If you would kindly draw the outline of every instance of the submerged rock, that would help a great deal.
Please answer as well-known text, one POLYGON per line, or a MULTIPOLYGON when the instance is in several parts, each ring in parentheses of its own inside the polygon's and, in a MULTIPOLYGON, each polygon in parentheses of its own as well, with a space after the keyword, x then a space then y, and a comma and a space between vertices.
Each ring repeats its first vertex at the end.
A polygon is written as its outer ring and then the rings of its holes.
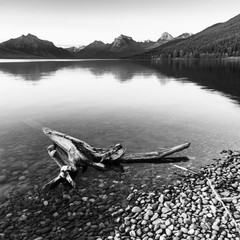
POLYGON ((7 176, 5 175, 1 175, 0 178, 0 184, 4 183, 7 178, 7 176))

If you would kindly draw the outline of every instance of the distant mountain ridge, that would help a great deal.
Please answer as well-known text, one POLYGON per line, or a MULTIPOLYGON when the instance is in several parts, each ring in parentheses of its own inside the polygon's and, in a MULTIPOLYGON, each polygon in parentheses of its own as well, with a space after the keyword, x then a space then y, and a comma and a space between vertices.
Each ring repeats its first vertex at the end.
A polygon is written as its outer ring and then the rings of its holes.
POLYGON ((105 43, 101 41, 95 41, 84 47, 76 48, 77 47, 72 47, 64 49, 56 46, 51 42, 46 40, 42 40, 31 34, 23 35, 17 38, 0 43, 0 58, 69 58, 110 59, 128 58, 139 59, 180 58, 216 58, 240 56, 240 14, 223 23, 217 23, 196 34, 184 33, 175 38, 165 31, 157 41, 151 41, 137 42, 131 37, 122 34, 114 39, 112 43, 105 43))
POLYGON ((72 46, 72 47, 63 48, 68 51, 69 51, 69 52, 74 54, 75 53, 83 49, 84 47, 85 49, 85 46, 81 46, 77 47, 76 46, 72 46))
POLYGON ((240 14, 223 23, 218 23, 213 25, 198 33, 187 38, 179 39, 178 38, 142 54, 134 57, 139 59, 143 59, 176 58, 203 58, 212 59, 230 57, 240 57, 240 14))
MULTIPOLYGON (((113 42, 109 44, 106 44, 100 41, 95 41, 86 46, 86 47, 75 53, 75 57, 80 58, 123 58, 130 57, 134 55, 143 53, 143 52, 147 51, 157 43, 157 47, 163 43, 159 43, 148 40, 149 41, 139 42, 138 42, 132 39, 134 38, 121 34, 121 35, 116 38, 115 38, 113 42)), ((167 39, 162 39, 163 42, 171 41, 167 37, 166 32, 164 36, 167 39)), ((170 34, 167 35, 171 36, 170 34)))
MULTIPOLYGON (((193 34, 189 33, 184 33, 175 38, 173 36, 166 32, 164 32, 158 40, 151 46, 146 50, 148 50, 156 49, 162 45, 167 43, 170 42, 171 42, 177 39, 184 39, 189 37, 193 34)), ((148 51, 144 51, 146 52, 148 51)))
POLYGON ((52 42, 46 40, 42 40, 31 34, 27 34, 14 39, 11 39, 0 44, 0 57, 13 58, 13 57, 22 58, 73 58, 73 55, 68 51, 62 48, 59 48, 55 46, 52 42))
POLYGON ((61 58, 78 58, 82 59, 86 58, 95 59, 107 59, 130 58, 135 55, 143 53, 150 49, 155 48, 174 39, 168 32, 164 32, 161 36, 156 42, 148 40, 149 41, 139 42, 133 40, 133 38, 122 34, 116 38, 115 38, 113 42, 106 44, 101 41, 96 40, 88 45, 79 47, 69 47, 64 49, 56 46, 51 42, 46 40, 42 40, 35 36, 31 34, 23 35, 17 38, 13 39, 0 43, 0 58, 61 58))
POLYGON ((185 39, 193 35, 194 34, 188 33, 184 33, 175 38, 176 39, 185 39))

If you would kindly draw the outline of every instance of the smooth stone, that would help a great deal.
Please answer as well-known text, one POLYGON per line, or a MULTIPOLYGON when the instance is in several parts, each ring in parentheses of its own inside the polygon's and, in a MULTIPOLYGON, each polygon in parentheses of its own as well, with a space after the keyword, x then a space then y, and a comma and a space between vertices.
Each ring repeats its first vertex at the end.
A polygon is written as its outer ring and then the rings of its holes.
POLYGON ((36 233, 39 234, 43 234, 50 231, 51 229, 51 227, 46 227, 36 230, 36 233))
POLYGON ((132 212, 135 213, 137 213, 141 211, 141 208, 137 206, 136 206, 132 208, 132 212))
POLYGON ((20 221, 25 221, 27 218, 28 217, 24 214, 17 220, 20 221))
POLYGON ((219 231, 219 226, 217 224, 213 224, 212 227, 213 230, 219 231))
POLYGON ((0 178, 0 184, 5 182, 6 178, 7 179, 6 175, 1 175, 0 178))
POLYGON ((176 237, 180 237, 182 235, 182 231, 180 230, 178 230, 175 234, 176 237))
POLYGON ((20 172, 21 171, 14 171, 14 173, 13 171, 11 175, 14 176, 18 175, 20 172))
POLYGON ((26 175, 30 173, 29 170, 26 170, 21 173, 25 175, 26 175))
POLYGON ((196 232, 195 231, 194 229, 190 229, 188 232, 188 234, 192 235, 196 232))
POLYGON ((58 217, 59 215, 56 211, 53 215, 53 217, 58 217))
POLYGON ((146 220, 142 220, 141 223, 142 225, 146 225, 148 222, 146 220))
POLYGON ((144 215, 152 216, 153 215, 153 211, 151 210, 147 210, 146 214, 144 215))
POLYGON ((71 199, 71 196, 69 194, 65 194, 65 192, 62 197, 64 198, 62 199, 71 199))
POLYGON ((171 225, 167 227, 171 230, 175 229, 174 228, 174 225, 172 223, 171 225))
POLYGON ((134 224, 138 221, 135 219, 131 219, 130 222, 134 224))
POLYGON ((220 194, 225 197, 229 197, 230 196, 230 192, 229 191, 225 191, 220 194))
POLYGON ((139 237, 140 236, 142 235, 141 229, 138 229, 136 233, 139 237))
POLYGON ((127 219, 125 219, 125 225, 128 226, 132 223, 127 219))
POLYGON ((158 215, 160 214, 156 213, 152 216, 151 221, 157 220, 156 219, 160 216, 158 215))
POLYGON ((240 213, 238 212, 234 212, 233 215, 235 219, 240 219, 240 213))
POLYGON ((168 237, 169 236, 173 233, 172 232, 169 228, 166 228, 165 231, 168 237))
POLYGON ((164 195, 162 193, 158 199, 159 202, 162 203, 164 202, 164 195))
POLYGON ((165 222, 166 227, 167 226, 171 225, 171 222, 168 218, 165 222))
POLYGON ((184 227, 182 227, 181 230, 181 232, 186 233, 188 233, 188 229, 187 229, 184 227))
POLYGON ((9 218, 14 214, 10 213, 9 213, 4 217, 9 218))
POLYGON ((149 215, 145 214, 143 218, 145 219, 143 220, 149 220, 149 215))
POLYGON ((162 209, 162 213, 165 214, 169 212, 170 210, 171 212, 171 209, 167 207, 163 207, 162 209))
POLYGON ((149 232, 146 234, 150 237, 154 236, 155 235, 151 232, 149 232))
POLYGON ((20 181, 22 181, 26 179, 26 176, 21 176, 17 179, 20 181))
POLYGON ((153 222, 154 225, 159 224, 160 224, 162 220, 159 218, 154 221, 153 222))
POLYGON ((144 233, 147 233, 149 231, 149 227, 145 227, 143 230, 144 233))
POLYGON ((128 201, 131 201, 133 198, 134 197, 134 193, 130 193, 128 197, 127 198, 128 201))
POLYGON ((88 201, 88 197, 82 197, 82 199, 84 202, 88 201))
POLYGON ((136 234, 134 230, 131 230, 129 234, 130 234, 131 237, 136 237, 136 234))
POLYGON ((205 192, 208 188, 208 186, 204 187, 200 190, 203 192, 205 192))
POLYGON ((153 231, 155 232, 160 228, 160 224, 156 224, 155 226, 154 224, 153 231))

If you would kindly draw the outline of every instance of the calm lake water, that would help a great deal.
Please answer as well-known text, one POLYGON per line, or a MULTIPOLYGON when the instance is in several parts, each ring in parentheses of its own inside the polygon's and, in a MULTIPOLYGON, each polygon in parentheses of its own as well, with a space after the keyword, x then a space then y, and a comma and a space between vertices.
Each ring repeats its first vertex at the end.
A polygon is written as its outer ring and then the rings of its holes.
MULTIPOLYGON (((46 149, 51 142, 42 134, 41 126, 45 126, 79 138, 95 146, 108 146, 119 142, 128 148, 128 152, 143 152, 176 145, 187 142, 191 142, 190 148, 182 152, 178 156, 191 156, 191 161, 179 164, 197 169, 203 164, 210 163, 212 158, 219 158, 221 149, 240 149, 240 62, 228 61, 215 62, 211 61, 175 61, 152 64, 148 62, 114 61, 93 60, 89 61, 12 61, 0 60, 0 189, 0 194, 16 187, 24 187, 51 179, 52 171, 58 172, 57 166, 48 156, 46 149)), ((171 179, 176 169, 170 164, 138 164, 127 168, 129 182, 136 180, 141 184, 156 182, 160 184, 163 179, 171 179)), ((84 178, 95 177, 101 177, 113 181, 117 177, 113 174, 100 174, 94 170, 84 173, 84 178)))

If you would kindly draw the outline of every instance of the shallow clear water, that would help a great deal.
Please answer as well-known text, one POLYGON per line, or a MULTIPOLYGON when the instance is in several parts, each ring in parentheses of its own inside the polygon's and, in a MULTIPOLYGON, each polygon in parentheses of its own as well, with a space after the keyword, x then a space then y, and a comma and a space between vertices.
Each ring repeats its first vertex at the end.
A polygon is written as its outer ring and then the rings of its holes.
MULTIPOLYGON (((128 152, 140 152, 149 151, 164 147, 169 147, 186 142, 191 142, 191 147, 178 155, 192 157, 190 162, 180 164, 197 169, 202 164, 209 163, 211 159, 220 156, 219 152, 223 149, 238 149, 240 145, 240 63, 228 61, 223 62, 201 61, 189 62, 179 61, 165 62, 154 64, 143 62, 90 60, 92 61, 8 61, 0 60, 0 67, 0 176, 5 176, 6 180, 0 181, 0 186, 7 188, 27 184, 38 183, 50 178, 50 170, 58 168, 48 157, 46 149, 51 142, 42 134, 41 127, 45 126, 79 138, 96 146, 108 146, 119 142, 128 148, 128 152), (26 176, 22 181, 18 178, 22 176, 26 176)), ((138 164, 126 169, 132 173, 129 180, 140 179, 145 183, 159 179, 171 178, 174 171, 172 164, 138 164)), ((84 173, 86 178, 92 174, 97 177, 99 173, 91 172, 84 173)), ((112 179, 117 177, 111 174, 103 176, 112 179)))

